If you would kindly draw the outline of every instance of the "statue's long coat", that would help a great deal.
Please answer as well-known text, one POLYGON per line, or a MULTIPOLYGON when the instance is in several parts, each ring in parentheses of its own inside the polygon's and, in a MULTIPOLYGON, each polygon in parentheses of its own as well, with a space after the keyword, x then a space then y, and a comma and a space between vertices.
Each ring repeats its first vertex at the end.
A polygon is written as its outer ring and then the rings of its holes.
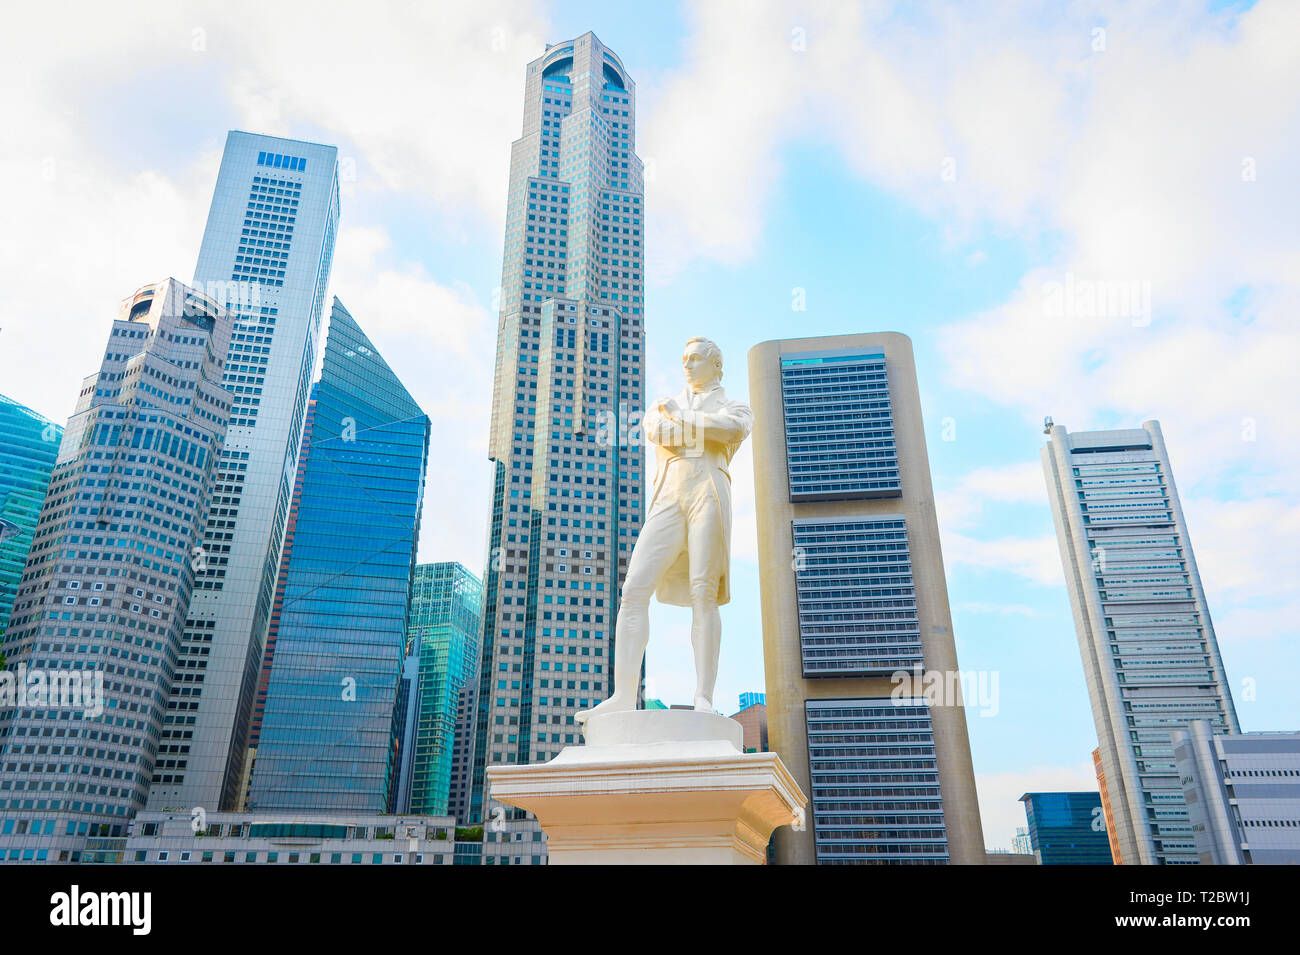
MULTIPOLYGON (((723 389, 719 386, 704 394, 695 410, 690 410, 691 393, 689 387, 674 398, 682 411, 683 427, 659 415, 656 409, 658 402, 653 403, 643 418, 643 430, 656 449, 656 469, 652 495, 647 513, 655 508, 671 467, 682 458, 704 456, 709 465, 709 476, 717 503, 716 520, 720 522, 715 539, 720 541, 722 574, 718 583, 718 604, 729 602, 729 574, 732 519, 730 461, 753 427, 753 413, 746 403, 728 400, 723 389)), ((659 601, 670 605, 690 606, 688 553, 684 550, 660 580, 656 591, 659 601)))

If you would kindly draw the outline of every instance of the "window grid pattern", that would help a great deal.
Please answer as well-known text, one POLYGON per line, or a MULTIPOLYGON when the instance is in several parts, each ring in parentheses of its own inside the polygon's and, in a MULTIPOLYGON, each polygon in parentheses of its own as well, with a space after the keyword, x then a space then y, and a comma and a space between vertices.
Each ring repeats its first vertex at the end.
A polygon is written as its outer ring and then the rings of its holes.
POLYGON ((781 372, 790 501, 842 500, 902 496, 885 358, 880 354, 783 358, 781 372))
POLYGON ((49 483, 64 428, 0 394, 0 640, 3 636, 49 483))
POLYGON ((1103 610, 1110 659, 1124 702, 1134 757, 1146 796, 1144 809, 1160 856, 1166 864, 1196 862, 1195 839, 1178 780, 1170 732, 1195 719, 1210 719, 1218 733, 1227 730, 1227 714, 1215 684, 1208 640, 1193 594, 1187 549, 1171 506, 1169 484, 1155 450, 1140 449, 1100 456, 1097 452, 1073 454, 1073 477, 1091 559, 1091 577, 1103 610))
POLYGON ((275 606, 278 577, 308 401, 320 346, 325 297, 340 211, 336 148, 234 131, 228 137, 195 272, 195 280, 215 290, 235 318, 224 382, 233 395, 232 439, 217 463, 210 517, 203 534, 203 570, 197 574, 182 645, 188 680, 173 693, 163 741, 176 760, 164 777, 155 778, 149 797, 151 806, 237 806, 247 785, 249 734, 261 679, 266 635, 275 606), (299 158, 297 170, 285 162, 290 150, 299 158))
POLYGON ((395 711, 407 635, 406 628, 430 433, 429 421, 350 314, 335 299, 316 398, 312 430, 257 753, 252 769, 248 806, 253 810, 387 811, 396 774, 395 711), (363 539, 357 539, 356 528, 367 528, 363 539))
MULTIPOLYGON (((644 406, 643 167, 635 152, 635 86, 620 67, 612 84, 604 67, 606 50, 588 33, 530 63, 526 79, 522 137, 513 146, 507 210, 489 456, 496 464, 484 589, 483 625, 468 814, 477 823, 493 813, 484 775, 491 765, 543 762, 583 740, 572 713, 603 701, 610 689, 606 667, 613 648, 617 595, 643 514, 644 452, 633 425, 644 406)), ((546 845, 541 828, 521 810, 505 808, 506 831, 485 834, 483 864, 542 864, 546 845)))
POLYGON ((886 698, 805 700, 815 849, 818 864, 947 864, 949 857, 932 723, 928 707, 924 702, 886 698))
POLYGON ((414 767, 409 811, 426 815, 451 815, 468 819, 468 753, 473 731, 473 700, 481 623, 482 583, 457 562, 418 564, 413 577, 407 635, 411 652, 419 656, 417 723, 414 735, 414 767))
POLYGON ((58 853, 95 849, 82 861, 113 861, 111 849, 93 845, 95 839, 119 841, 131 816, 144 807, 151 779, 170 764, 169 747, 160 744, 170 691, 187 678, 177 651, 196 572, 191 555, 204 527, 215 464, 226 437, 232 397, 219 383, 232 325, 229 315, 173 278, 139 290, 124 303, 110 333, 100 370, 86 382, 62 440, 1 648, 12 671, 21 667, 74 674, 85 693, 95 673, 102 679, 100 712, 37 700, 12 700, 0 714, 0 849, 12 861, 55 861, 58 853))
POLYGON ((922 644, 906 526, 903 516, 836 520, 796 520, 792 524, 801 657, 805 677, 848 677, 885 675, 901 669, 914 669, 923 665, 922 644))

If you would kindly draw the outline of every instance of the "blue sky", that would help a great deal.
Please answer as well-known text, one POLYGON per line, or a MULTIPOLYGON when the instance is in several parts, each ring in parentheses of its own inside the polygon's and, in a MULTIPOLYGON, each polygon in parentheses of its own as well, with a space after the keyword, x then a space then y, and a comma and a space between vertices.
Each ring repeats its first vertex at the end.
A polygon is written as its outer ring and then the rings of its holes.
MULTIPOLYGON (((485 446, 509 143, 519 134, 524 64, 552 43, 592 30, 618 52, 639 86, 638 153, 647 161, 647 320, 651 392, 674 386, 680 342, 707 333, 724 347, 728 391, 743 398, 747 349, 765 338, 882 330, 907 332, 915 346, 960 664, 999 675, 997 715, 967 711, 988 845, 1008 846, 1023 790, 1094 787, 1089 755, 1096 742, 1038 458, 1043 414, 1074 430, 1162 421, 1244 730, 1297 728, 1298 544, 1295 314, 1300 303, 1300 194, 1291 175, 1300 157, 1300 65, 1285 41, 1300 29, 1300 10, 1290 3, 1014 3, 994 21, 973 5, 717 2, 664 6, 503 0, 478 4, 356 7, 160 3, 127 17, 94 7, 32 11, 0 42, 5 86, 21 93, 1 104, 0 181, 10 226, 0 244, 0 391, 58 420, 68 416, 81 378, 96 369, 115 304, 137 286, 169 274, 190 278, 226 129, 241 128, 338 144, 347 171, 333 288, 432 417, 440 444, 431 466, 420 559, 457 559, 482 570, 490 473, 485 446), (1150 316, 1053 317, 1042 305, 1047 285, 1070 279, 1148 284, 1150 316)), ((751 483, 746 451, 738 465, 734 601, 726 608, 719 706, 763 685, 751 483)), ((684 614, 662 608, 649 658, 651 695, 685 702, 691 678, 684 614)))

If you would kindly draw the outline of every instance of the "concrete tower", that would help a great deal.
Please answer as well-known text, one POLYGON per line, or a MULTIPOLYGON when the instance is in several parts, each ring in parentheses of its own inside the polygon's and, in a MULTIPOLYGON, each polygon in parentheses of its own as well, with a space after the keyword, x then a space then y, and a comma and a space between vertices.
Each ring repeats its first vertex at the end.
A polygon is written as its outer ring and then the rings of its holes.
POLYGON ((782 829, 776 833, 776 859, 783 864, 981 864, 985 854, 957 663, 911 341, 894 332, 764 342, 749 352, 750 396, 755 418, 753 437, 769 742, 812 801, 805 831, 782 829))
POLYGON ((1207 719, 1216 733, 1240 731, 1159 423, 1150 420, 1137 429, 1069 433, 1063 426, 1051 425, 1042 458, 1098 739, 1104 802, 1118 855, 1123 864, 1196 864, 1197 848, 1175 762, 1171 732, 1207 719))

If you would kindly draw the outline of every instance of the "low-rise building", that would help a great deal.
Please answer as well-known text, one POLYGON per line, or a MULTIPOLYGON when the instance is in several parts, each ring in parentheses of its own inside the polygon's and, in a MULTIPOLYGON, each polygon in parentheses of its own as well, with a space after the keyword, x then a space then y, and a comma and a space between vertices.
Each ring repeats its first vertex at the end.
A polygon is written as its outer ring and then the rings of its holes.
POLYGON ((1234 734, 1214 734, 1210 721, 1196 721, 1172 734, 1174 754, 1200 863, 1222 865, 1261 864, 1300 864, 1300 732, 1257 732, 1234 734))
POLYGON ((455 818, 447 816, 355 814, 222 812, 202 813, 164 812, 141 812, 133 822, 122 861, 130 863, 161 864, 254 864, 453 865, 455 854, 455 818))
POLYGON ((765 703, 753 703, 732 715, 731 719, 741 724, 743 731, 743 752, 769 752, 768 740, 767 709, 765 703))

